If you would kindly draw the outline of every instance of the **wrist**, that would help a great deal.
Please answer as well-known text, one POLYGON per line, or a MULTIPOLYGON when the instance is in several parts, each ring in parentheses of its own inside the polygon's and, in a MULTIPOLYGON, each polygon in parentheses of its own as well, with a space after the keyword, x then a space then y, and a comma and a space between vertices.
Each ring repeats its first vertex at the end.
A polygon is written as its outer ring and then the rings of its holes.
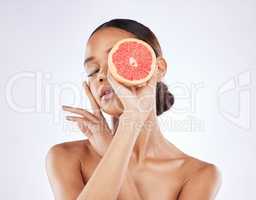
POLYGON ((137 124, 141 124, 144 123, 144 118, 146 118, 136 113, 124 113, 120 116, 119 121, 119 123, 121 123, 125 125, 137 124))
POLYGON ((142 122, 147 118, 147 114, 146 113, 138 112, 123 112, 120 117, 119 120, 132 121, 130 122, 137 121, 135 122, 139 122, 143 121, 142 122))

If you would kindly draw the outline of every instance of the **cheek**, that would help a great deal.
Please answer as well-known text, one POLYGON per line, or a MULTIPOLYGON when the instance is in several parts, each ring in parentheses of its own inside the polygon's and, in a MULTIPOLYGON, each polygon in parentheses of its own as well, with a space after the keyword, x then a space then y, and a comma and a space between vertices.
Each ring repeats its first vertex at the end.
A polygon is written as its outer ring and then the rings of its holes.
POLYGON ((87 77, 87 81, 89 86, 91 87, 89 88, 93 87, 94 83, 95 85, 93 77, 87 77))

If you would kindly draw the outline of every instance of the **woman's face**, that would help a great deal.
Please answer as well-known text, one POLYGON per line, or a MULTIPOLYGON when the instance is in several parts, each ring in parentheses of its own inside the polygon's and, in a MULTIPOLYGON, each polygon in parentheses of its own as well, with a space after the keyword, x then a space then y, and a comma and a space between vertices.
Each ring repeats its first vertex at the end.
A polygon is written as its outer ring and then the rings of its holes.
POLYGON ((111 86, 107 79, 108 63, 108 53, 115 43, 122 39, 128 38, 135 37, 133 34, 118 28, 105 28, 98 31, 94 33, 94 34, 88 41, 86 48, 85 61, 84 65, 86 72, 88 78, 87 79, 88 84, 95 99, 103 111, 110 115, 118 117, 123 111, 123 107, 121 101, 115 93, 111 96, 107 98, 101 98, 101 93, 104 88, 111 88, 111 86))

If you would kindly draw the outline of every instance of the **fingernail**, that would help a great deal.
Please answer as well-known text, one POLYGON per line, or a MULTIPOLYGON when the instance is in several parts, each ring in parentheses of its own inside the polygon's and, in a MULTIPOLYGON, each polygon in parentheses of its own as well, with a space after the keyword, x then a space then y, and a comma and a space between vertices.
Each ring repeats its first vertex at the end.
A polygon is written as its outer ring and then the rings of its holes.
POLYGON ((73 119, 69 116, 66 116, 67 121, 68 120, 72 120, 73 119))
POLYGON ((85 87, 87 87, 87 84, 84 80, 83 85, 85 87))
POLYGON ((63 109, 70 108, 70 106, 62 105, 62 107, 63 109))

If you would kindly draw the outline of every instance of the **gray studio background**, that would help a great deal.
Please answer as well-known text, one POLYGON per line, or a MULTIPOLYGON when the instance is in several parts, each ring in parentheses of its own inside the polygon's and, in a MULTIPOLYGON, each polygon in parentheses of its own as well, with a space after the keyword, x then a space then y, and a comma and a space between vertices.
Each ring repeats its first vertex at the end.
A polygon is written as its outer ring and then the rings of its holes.
POLYGON ((182 150, 195 157, 216 164, 223 174, 223 184, 216 200, 241 200, 254 198, 256 171, 255 151, 256 147, 256 81, 256 27, 256 3, 252 0, 240 1, 236 0, 210 1, 193 0, 189 1, 112 1, 65 1, 0 0, 0 27, 1 31, 0 44, 0 109, 1 113, 0 166, 0 187, 1 199, 10 200, 39 200, 54 199, 45 172, 45 155, 52 145, 66 141, 84 139, 83 134, 72 124, 66 122, 60 105, 65 104, 89 108, 89 103, 85 97, 81 84, 85 77, 82 65, 85 43, 91 31, 106 20, 118 17, 135 19, 150 27, 157 36, 162 46, 164 55, 168 62, 168 70, 165 80, 176 99, 174 107, 159 118, 162 130, 167 138, 182 150))

